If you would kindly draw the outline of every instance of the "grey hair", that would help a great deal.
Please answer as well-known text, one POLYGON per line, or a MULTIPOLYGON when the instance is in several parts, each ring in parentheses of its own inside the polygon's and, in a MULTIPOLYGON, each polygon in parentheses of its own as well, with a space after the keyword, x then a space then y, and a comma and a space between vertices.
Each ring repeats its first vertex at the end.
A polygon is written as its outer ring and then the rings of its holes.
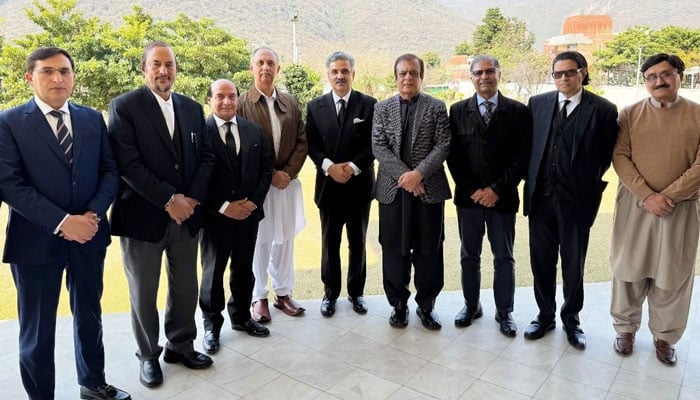
POLYGON ((328 56, 325 63, 327 68, 329 67, 331 63, 337 60, 343 60, 348 61, 354 70, 355 65, 355 61, 354 57, 350 53, 342 51, 335 51, 328 56))
POLYGON ((265 46, 260 46, 256 48, 255 48, 251 54, 251 65, 254 61, 255 57, 258 52, 263 51, 268 51, 273 54, 273 56, 275 59, 276 64, 279 65, 280 61, 279 56, 272 48, 265 46))
POLYGON ((498 60, 496 57, 486 54, 480 54, 482 55, 477 55, 472 61, 470 67, 470 72, 471 72, 475 71, 473 69, 474 65, 475 65, 480 62, 485 61, 492 63, 496 69, 500 69, 500 65, 498 60))

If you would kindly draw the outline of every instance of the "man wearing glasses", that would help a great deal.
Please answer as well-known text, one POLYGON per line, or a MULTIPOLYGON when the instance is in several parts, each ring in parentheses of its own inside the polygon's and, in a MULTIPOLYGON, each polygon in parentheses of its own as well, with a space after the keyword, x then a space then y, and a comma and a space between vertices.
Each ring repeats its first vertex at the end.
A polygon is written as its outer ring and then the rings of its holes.
POLYGON ((620 179, 616 201, 611 250, 611 260, 613 275, 611 313, 617 334, 613 348, 620 355, 632 354, 635 334, 640 326, 644 299, 648 299, 649 319, 648 326, 653 335, 657 358, 664 364, 674 365, 677 360, 674 344, 680 340, 687 324, 700 226, 698 197, 700 186, 700 105, 678 96, 685 64, 677 55, 657 54, 649 58, 641 68, 650 97, 627 107, 619 114, 620 135, 613 154, 613 165, 620 179))
POLYGON ((580 327, 579 313, 582 309, 584 296, 583 287, 584 266, 590 230, 596 216, 607 182, 601 179, 610 165, 612 152, 617 136, 617 110, 614 104, 582 88, 590 82, 586 59, 579 52, 569 51, 558 54, 553 61, 552 74, 557 90, 532 97, 528 104, 533 120, 533 136, 531 153, 524 193, 524 213, 529 216, 530 258, 534 281, 534 293, 540 312, 525 330, 525 339, 539 339, 555 327, 555 305, 557 252, 561 256, 564 302, 559 312, 570 345, 583 351, 586 345, 585 335, 580 327))
POLYGON ((515 282, 513 250, 515 231, 515 215, 519 207, 518 186, 526 171, 532 126, 530 114, 525 105, 505 97, 497 90, 501 74, 498 59, 488 55, 480 55, 473 60, 471 66, 471 79, 476 92, 473 97, 456 103, 450 109, 451 148, 447 162, 455 183, 455 200, 461 244, 461 279, 465 305, 455 318, 455 325, 463 327, 470 326, 473 320, 482 316, 483 312, 479 299, 481 275, 480 264, 483 236, 487 231, 494 259, 494 293, 496 308, 495 318, 502 334, 511 337, 516 335, 517 326, 512 317, 515 282))

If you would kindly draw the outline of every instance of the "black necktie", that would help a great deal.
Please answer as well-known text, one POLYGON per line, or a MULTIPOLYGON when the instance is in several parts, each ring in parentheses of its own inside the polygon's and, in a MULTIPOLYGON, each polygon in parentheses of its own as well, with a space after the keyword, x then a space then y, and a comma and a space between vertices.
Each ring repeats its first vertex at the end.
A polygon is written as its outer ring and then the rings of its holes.
POLYGON ((343 98, 338 101, 339 105, 339 110, 337 116, 339 125, 343 125, 342 124, 345 118, 346 108, 346 102, 343 98))
POLYGON ((560 121, 565 121, 568 115, 567 112, 567 106, 571 101, 567 99, 568 100, 564 100, 562 107, 560 111, 560 121))
POLYGON ((63 111, 53 110, 48 113, 58 119, 56 133, 59 144, 68 158, 71 164, 73 160, 72 153, 72 137, 67 127, 64 122, 63 117, 63 111))
POLYGON ((493 108, 494 104, 493 103, 489 101, 485 101, 484 103, 485 111, 483 115, 483 119, 486 125, 488 125, 493 115, 493 108))
POLYGON ((231 127, 233 123, 230 121, 226 122, 225 123, 227 129, 225 134, 225 138, 226 146, 231 153, 232 157, 236 157, 237 155, 236 144, 234 136, 233 136, 231 127))

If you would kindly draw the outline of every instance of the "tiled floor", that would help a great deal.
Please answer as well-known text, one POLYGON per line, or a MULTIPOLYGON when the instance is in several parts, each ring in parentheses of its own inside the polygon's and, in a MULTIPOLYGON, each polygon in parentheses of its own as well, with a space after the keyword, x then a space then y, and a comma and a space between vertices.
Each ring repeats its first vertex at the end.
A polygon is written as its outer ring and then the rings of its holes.
MULTIPOLYGON (((108 381, 130 392, 134 399, 506 399, 700 399, 700 321, 697 317, 698 299, 693 300, 688 328, 678 347, 678 364, 674 367, 663 366, 654 356, 652 339, 645 325, 639 333, 634 354, 626 358, 616 355, 611 347, 614 335, 609 314, 609 283, 587 283, 585 307, 581 316, 588 343, 586 351, 578 351, 569 346, 560 327, 539 341, 525 341, 520 333, 537 311, 531 288, 517 288, 515 317, 520 329, 517 338, 507 338, 497 332, 491 289, 481 292, 485 315, 468 328, 455 328, 453 318, 462 305, 461 292, 445 292, 439 297, 437 307, 444 324, 442 331, 431 332, 424 329, 412 311, 408 329, 391 328, 387 320, 390 309, 383 296, 367 297, 370 312, 364 316, 354 314, 347 300, 339 301, 336 316, 323 319, 318 310, 320 301, 302 301, 308 310, 302 318, 290 318, 273 308, 270 337, 261 340, 229 329, 222 333, 222 349, 215 357, 215 365, 208 370, 192 371, 181 366, 162 363, 165 381, 158 389, 147 389, 138 382, 138 364, 133 354, 135 347, 131 334, 128 314, 111 314, 104 317, 108 381)), ((25 398, 18 373, 17 321, 0 321, 0 400, 25 398)), ((57 330, 57 379, 56 399, 76 399, 77 393, 72 348, 71 318, 61 318, 57 330)))

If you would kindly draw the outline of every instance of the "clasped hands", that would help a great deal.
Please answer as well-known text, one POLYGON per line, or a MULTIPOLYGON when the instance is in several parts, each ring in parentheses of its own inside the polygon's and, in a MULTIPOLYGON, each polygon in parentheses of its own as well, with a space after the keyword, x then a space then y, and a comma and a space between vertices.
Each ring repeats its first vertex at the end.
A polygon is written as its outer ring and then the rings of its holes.
POLYGON ((643 202, 643 208, 650 214, 656 217, 663 217, 670 214, 675 206, 675 204, 672 199, 667 196, 663 194, 657 193, 651 193, 643 202))
POLYGON ((482 189, 477 189, 470 197, 474 202, 479 204, 485 207, 490 208, 494 207, 499 198, 498 194, 490 187, 486 187, 482 189))
POLYGON ((425 189, 423 183, 422 184, 423 178, 422 173, 414 170, 415 171, 409 171, 402 174, 397 181, 398 187, 407 191, 415 196, 421 195, 425 193, 425 189))
POLYGON ((230 202, 224 211, 224 215, 235 220, 243 220, 248 218, 257 207, 256 204, 246 198, 230 202))
POLYGON ((340 163, 332 164, 327 170, 329 176, 335 181, 342 184, 346 183, 353 176, 355 171, 350 164, 350 162, 340 163))
POLYGON ((99 220, 92 211, 88 211, 81 215, 69 215, 63 222, 60 228, 59 236, 68 241, 75 241, 81 244, 87 243, 89 241, 94 237, 98 230, 99 224, 99 220))
POLYGON ((186 220, 194 214, 194 209, 199 203, 197 200, 179 193, 173 195, 172 201, 168 205, 165 210, 173 221, 180 225, 186 220))

